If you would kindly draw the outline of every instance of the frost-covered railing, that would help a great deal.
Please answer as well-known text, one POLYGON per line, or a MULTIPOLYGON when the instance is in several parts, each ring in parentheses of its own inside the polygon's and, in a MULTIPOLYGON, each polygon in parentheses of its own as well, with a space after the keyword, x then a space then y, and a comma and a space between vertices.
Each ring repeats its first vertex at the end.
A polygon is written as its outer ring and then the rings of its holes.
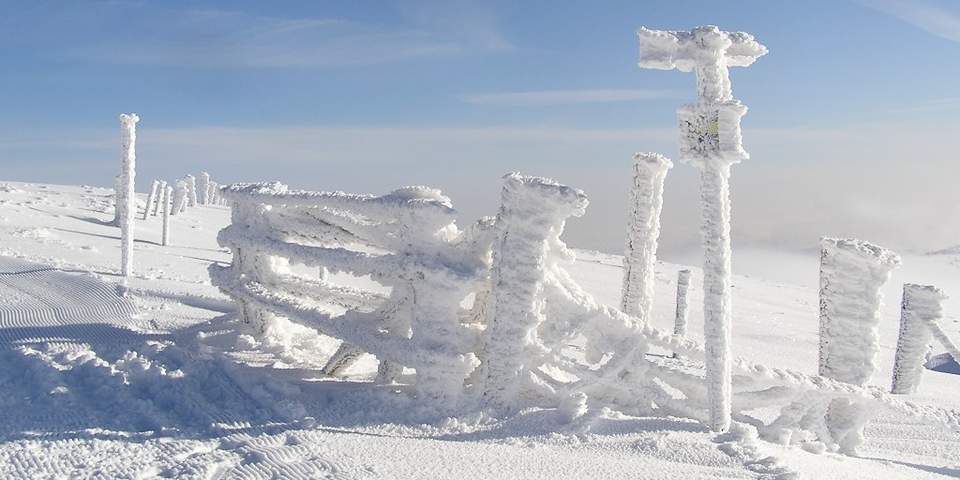
MULTIPOLYGON (((543 178, 513 174, 506 176, 498 216, 461 232, 456 226, 448 198, 423 187, 402 189, 381 197, 287 191, 281 184, 233 185, 222 192, 233 205, 233 224, 220 233, 220 241, 234 252, 232 267, 210 267, 214 282, 242 304, 244 318, 255 325, 277 314, 311 326, 356 348, 374 354, 381 360, 381 372, 399 364, 416 369, 416 392, 439 409, 478 407, 505 414, 525 408, 556 408, 586 428, 596 413, 606 408, 632 415, 688 417, 710 425, 712 397, 707 394, 704 348, 697 343, 657 329, 617 309, 599 303, 572 279, 565 267, 576 259, 561 239, 566 219, 584 214, 588 202, 584 192, 543 178), (386 296, 290 273, 289 263, 372 277, 392 289, 386 296)), ((960 428, 960 412, 911 404, 887 395, 881 389, 733 360, 731 396, 717 400, 729 405, 733 420, 753 424, 764 438, 785 443, 812 443, 814 449, 850 452, 862 441, 862 427, 881 406, 960 428)))
POLYGON ((476 330, 464 323, 471 313, 460 304, 486 278, 489 238, 482 222, 476 227, 461 232, 453 222, 455 213, 448 199, 436 190, 424 187, 408 187, 380 196, 292 191, 280 183, 236 184, 221 190, 222 197, 232 203, 232 224, 220 232, 218 240, 234 253, 231 267, 211 267, 212 281, 241 304, 243 319, 257 327, 276 314, 309 326, 379 358, 382 369, 396 375, 401 365, 416 369, 416 385, 421 394, 442 404, 455 399, 463 388, 464 379, 475 366, 476 330), (391 289, 388 295, 293 273, 293 264, 370 278, 391 289))

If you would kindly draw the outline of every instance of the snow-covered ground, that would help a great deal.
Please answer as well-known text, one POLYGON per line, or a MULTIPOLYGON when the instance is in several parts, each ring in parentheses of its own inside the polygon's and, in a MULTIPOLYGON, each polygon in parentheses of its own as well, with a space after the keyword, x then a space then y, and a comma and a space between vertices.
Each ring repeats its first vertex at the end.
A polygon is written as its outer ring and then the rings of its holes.
MULTIPOLYGON (((232 317, 233 305, 210 284, 206 267, 212 262, 230 262, 230 255, 216 244, 216 232, 230 221, 228 208, 202 205, 172 219, 171 246, 160 247, 160 217, 136 222, 133 276, 124 283, 119 275, 120 231, 111 225, 113 191, 103 188, 7 183, 0 185, 0 255, 23 261, 1 264, 0 319, 0 478, 566 478, 763 478, 762 468, 745 464, 700 424, 685 419, 605 416, 586 434, 570 431, 556 411, 527 411, 503 421, 485 417, 439 418, 384 386, 325 378, 318 371, 338 345, 300 326, 274 329, 261 336, 245 335, 232 317), (88 312, 84 308, 123 301, 74 291, 98 288, 90 280, 104 281, 139 311, 131 316, 118 307, 60 321, 50 311, 88 312), (48 281, 22 277, 25 271, 56 269, 55 302, 42 291, 17 292, 16 285, 48 281)), ((734 276, 734 354, 765 364, 816 373, 818 337, 817 254, 791 255, 774 252, 734 252, 734 270, 753 273, 734 276)), ((759 443, 760 456, 772 456, 802 478, 955 478, 960 476, 960 434, 898 415, 882 413, 866 429, 867 442, 856 457, 810 453, 799 448, 759 443)), ((908 255, 888 286, 880 329, 881 353, 873 384, 889 388, 899 323, 899 290, 903 282, 936 284, 956 297, 946 303, 945 331, 960 342, 960 251, 936 255, 908 255)), ((608 305, 619 305, 622 271, 619 257, 581 250, 570 272, 584 288, 608 305)), ((960 376, 927 370, 912 401, 960 410, 960 376)), ((659 263, 652 324, 671 330, 678 265, 659 263)), ((700 338, 703 313, 700 269, 693 268, 689 333, 700 338)), ((369 379, 376 364, 369 358, 350 369, 348 380, 369 379)))

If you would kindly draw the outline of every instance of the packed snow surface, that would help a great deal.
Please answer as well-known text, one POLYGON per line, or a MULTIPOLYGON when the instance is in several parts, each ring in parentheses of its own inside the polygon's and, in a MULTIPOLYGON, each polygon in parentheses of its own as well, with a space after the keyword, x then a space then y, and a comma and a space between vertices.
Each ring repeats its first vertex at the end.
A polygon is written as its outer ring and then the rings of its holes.
MULTIPOLYGON (((670 417, 656 418, 597 412, 586 434, 567 422, 580 410, 575 398, 555 409, 527 409, 501 420, 480 414, 445 418, 385 386, 368 382, 376 373, 373 358, 364 355, 339 378, 324 377, 319 370, 340 344, 307 328, 275 320, 260 334, 238 325, 233 302, 211 285, 206 267, 232 258, 216 244, 216 233, 229 223, 229 209, 212 205, 194 207, 170 218, 171 244, 161 248, 161 217, 137 222, 134 273, 121 285, 119 230, 108 225, 114 211, 111 189, 9 183, 0 188, 0 253, 7 260, 0 273, 6 311, 34 312, 23 315, 0 312, 0 318, 23 318, 18 325, 1 324, 0 366, 0 478, 563 478, 841 478, 927 479, 960 477, 960 435, 935 424, 893 412, 881 412, 865 429, 866 442, 855 457, 816 452, 815 445, 785 446, 763 442, 752 427, 735 422, 730 432, 717 436, 696 421, 670 417), (45 314, 66 307, 71 315, 45 314), (37 331, 36 335, 19 335, 16 329, 37 331)), ((814 374, 818 365, 817 255, 801 260, 783 254, 772 264, 802 272, 797 282, 773 281, 754 276, 734 275, 733 353, 753 361, 814 374)), ((621 257, 577 250, 577 261, 566 267, 579 284, 608 306, 620 303, 621 257)), ((891 283, 935 283, 947 292, 960 291, 958 265, 943 256, 907 257, 891 283)), ((926 372, 916 393, 899 398, 945 409, 960 409, 960 376, 931 370, 926 372)), ((899 325, 898 302, 882 307, 878 329, 880 350, 871 384, 889 386, 899 325)), ((657 263, 655 278, 657 286, 650 324, 664 330, 674 327, 677 270, 682 266, 657 263)), ((688 335, 702 341, 702 270, 692 268, 688 335)), ((960 340, 956 304, 947 302, 941 324, 946 335, 960 340)), ((332 272, 331 278, 369 288, 371 280, 332 272)))

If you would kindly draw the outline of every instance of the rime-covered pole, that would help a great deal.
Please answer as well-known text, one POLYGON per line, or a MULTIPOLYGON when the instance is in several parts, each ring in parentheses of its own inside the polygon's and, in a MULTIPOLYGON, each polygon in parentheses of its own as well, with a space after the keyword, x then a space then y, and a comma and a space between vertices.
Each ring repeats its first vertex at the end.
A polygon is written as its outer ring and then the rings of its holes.
POLYGON ((188 184, 186 179, 178 179, 175 184, 173 196, 171 215, 176 215, 182 212, 186 207, 188 202, 188 184))
POLYGON ((924 368, 923 364, 929 351, 932 338, 929 325, 936 322, 942 318, 942 302, 948 297, 938 288, 928 285, 904 284, 902 297, 900 327, 894 364, 891 394, 908 394, 915 393, 919 385, 924 368))
POLYGON ((150 213, 151 208, 157 199, 157 195, 159 186, 159 181, 154 180, 151 185, 151 189, 146 202, 143 213, 143 220, 147 219, 150 213))
POLYGON ((882 299, 881 288, 889 279, 891 271, 900 264, 900 257, 891 251, 864 241, 853 239, 823 238, 821 242, 819 375, 857 385, 865 385, 876 371, 876 358, 879 353, 879 340, 878 331, 882 299))
POLYGON ((187 184, 187 206, 191 207, 195 207, 197 204, 197 184, 196 179, 193 175, 189 174, 185 177, 187 184))
POLYGON ((685 338, 686 334, 688 317, 688 295, 691 271, 686 269, 678 271, 677 284, 674 335, 685 338))
POLYGON ((166 247, 169 243, 169 229, 171 209, 171 205, 173 193, 173 187, 166 186, 162 196, 162 214, 163 218, 162 229, 162 238, 161 245, 166 247))
POLYGON ((210 177, 209 173, 204 171, 200 173, 196 183, 197 195, 197 202, 201 205, 207 205, 209 202, 209 195, 210 177))
MULTIPOLYGON (((160 213, 160 209, 161 201, 164 200, 164 196, 166 192, 167 184, 166 180, 162 180, 159 185, 157 198, 153 205, 148 206, 151 210, 151 215, 155 216, 160 213)), ((169 201, 169 197, 165 200, 169 201)))
POLYGON ((664 181, 668 171, 674 164, 666 157, 656 153, 638 153, 634 155, 633 172, 633 183, 630 193, 630 208, 627 237, 624 259, 624 273, 622 291, 621 310, 639 320, 641 327, 649 323, 653 302, 655 276, 656 253, 660 228, 660 215, 662 210, 664 181))
POLYGON ((121 206, 123 190, 122 183, 122 175, 116 175, 114 179, 114 204, 115 214, 114 218, 111 222, 112 227, 113 226, 119 227, 121 222, 121 206))
POLYGON ((136 210, 135 197, 135 170, 136 154, 135 150, 136 136, 136 123, 140 120, 136 114, 120 114, 121 132, 122 167, 121 180, 121 199, 119 207, 121 234, 121 274, 128 277, 132 272, 132 264, 134 233, 134 223, 136 210))
POLYGON ((543 304, 544 272, 548 269, 549 239, 560 236, 567 217, 583 215, 588 202, 582 191, 542 178, 511 174, 506 177, 501 196, 501 205, 496 224, 497 238, 493 246, 493 261, 491 273, 492 292, 488 309, 488 326, 484 333, 479 377, 482 384, 482 399, 485 405, 500 411, 509 411, 517 408, 521 393, 533 374, 530 370, 537 363, 530 357, 541 346, 535 331, 545 318, 543 304))
POLYGON ((667 70, 675 69, 696 74, 698 102, 678 109, 680 129, 680 159, 700 169, 702 214, 701 232, 704 245, 704 323, 706 379, 710 429, 723 432, 729 427, 731 419, 731 269, 729 181, 731 166, 750 157, 742 147, 740 121, 748 109, 732 96, 729 67, 750 65, 768 50, 751 36, 743 32, 725 32, 714 26, 703 26, 690 31, 654 31, 642 27, 638 32, 640 43, 640 67, 667 70))

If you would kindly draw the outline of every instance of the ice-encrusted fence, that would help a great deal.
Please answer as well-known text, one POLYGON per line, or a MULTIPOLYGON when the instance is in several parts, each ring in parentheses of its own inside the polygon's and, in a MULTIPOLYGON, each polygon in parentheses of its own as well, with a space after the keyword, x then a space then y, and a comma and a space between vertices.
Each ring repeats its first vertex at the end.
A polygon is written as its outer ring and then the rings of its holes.
MULTIPOLYGON (((526 407, 555 408, 588 429, 590 414, 606 408, 632 415, 670 415, 696 419, 710 426, 710 408, 705 379, 703 346, 679 336, 660 331, 621 310, 598 303, 574 281, 565 268, 575 257, 560 238, 567 218, 583 215, 588 203, 584 192, 543 178, 512 174, 505 177, 498 217, 486 218, 461 231, 449 199, 433 188, 408 187, 380 196, 292 191, 280 183, 236 184, 224 188, 221 195, 232 204, 232 222, 218 237, 234 254, 231 266, 211 266, 212 281, 240 304, 241 315, 254 331, 277 315, 344 341, 341 353, 370 352, 380 360, 379 382, 393 382, 439 412, 463 412, 475 407, 505 415, 526 407), (388 294, 337 283, 337 272, 369 277, 390 289, 388 294), (297 264, 331 272, 322 279, 295 273, 297 264), (414 369, 415 375, 400 375, 404 366, 414 369)), ((733 360, 731 413, 734 420, 754 425, 765 439, 787 443, 813 442, 828 450, 851 452, 862 439, 862 426, 881 405, 960 428, 960 414, 954 411, 914 405, 892 397, 879 389, 733 360)))

